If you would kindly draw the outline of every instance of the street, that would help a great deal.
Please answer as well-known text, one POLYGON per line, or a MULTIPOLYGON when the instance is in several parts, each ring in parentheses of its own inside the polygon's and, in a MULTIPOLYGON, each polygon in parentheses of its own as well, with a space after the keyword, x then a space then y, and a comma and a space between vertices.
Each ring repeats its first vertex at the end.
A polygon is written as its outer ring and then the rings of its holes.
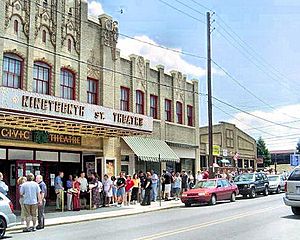
POLYGON ((290 208, 285 206, 282 200, 283 193, 278 195, 271 195, 267 197, 259 196, 255 199, 238 199, 235 203, 223 202, 219 203, 215 206, 193 206, 189 208, 184 207, 161 211, 133 216, 110 219, 50 227, 38 232, 30 233, 22 233, 18 232, 8 233, 7 237, 18 240, 33 239, 37 240, 70 239, 112 239, 120 239, 124 240, 129 239, 143 240, 150 239, 222 239, 238 240, 269 239, 273 240, 280 239, 300 239, 298 228, 300 218, 295 217, 291 212, 290 208))

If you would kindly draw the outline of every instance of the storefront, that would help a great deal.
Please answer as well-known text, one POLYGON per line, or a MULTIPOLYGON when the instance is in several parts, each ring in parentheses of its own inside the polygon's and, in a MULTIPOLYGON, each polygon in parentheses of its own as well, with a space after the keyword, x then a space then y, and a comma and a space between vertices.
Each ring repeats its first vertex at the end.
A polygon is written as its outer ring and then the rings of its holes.
POLYGON ((41 174, 44 178, 50 192, 49 196, 50 200, 55 198, 54 189, 54 179, 58 171, 64 171, 66 179, 71 174, 78 174, 83 170, 90 174, 96 171, 101 177, 105 173, 116 175, 118 155, 111 151, 110 142, 121 137, 143 134, 148 134, 152 132, 152 118, 145 116, 116 110, 99 106, 49 96, 26 92, 21 90, 0 87, 0 168, 4 175, 4 179, 10 186, 9 194, 13 202, 17 204, 18 192, 17 179, 30 173, 36 175, 41 174))

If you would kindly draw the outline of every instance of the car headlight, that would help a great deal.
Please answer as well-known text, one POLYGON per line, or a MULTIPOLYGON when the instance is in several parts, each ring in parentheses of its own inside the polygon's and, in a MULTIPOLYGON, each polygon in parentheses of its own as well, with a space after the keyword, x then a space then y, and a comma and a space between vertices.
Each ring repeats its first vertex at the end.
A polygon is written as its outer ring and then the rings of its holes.
POLYGON ((187 197, 187 194, 183 193, 182 196, 183 197, 187 197))
POLYGON ((199 191, 198 196, 205 196, 207 194, 204 192, 200 192, 199 191))
POLYGON ((245 184, 244 186, 245 188, 249 188, 250 186, 250 184, 245 184))

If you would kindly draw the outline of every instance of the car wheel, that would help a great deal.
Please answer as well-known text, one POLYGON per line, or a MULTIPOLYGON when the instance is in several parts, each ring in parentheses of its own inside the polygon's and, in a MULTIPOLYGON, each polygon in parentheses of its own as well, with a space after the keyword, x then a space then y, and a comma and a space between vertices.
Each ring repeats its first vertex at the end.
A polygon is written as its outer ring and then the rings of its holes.
POLYGON ((266 186, 263 192, 264 197, 265 196, 268 196, 269 192, 268 190, 268 186, 266 186))
POLYGON ((231 195, 230 201, 233 202, 237 201, 236 200, 236 195, 234 191, 231 195))
POLYGON ((280 186, 278 186, 276 192, 278 195, 281 191, 281 190, 280 186))
POLYGON ((250 195, 249 193, 250 198, 255 198, 256 196, 255 188, 251 188, 250 195))
POLYGON ((291 207, 292 211, 294 214, 295 215, 300 215, 300 207, 291 207))
POLYGON ((217 200, 215 195, 212 195, 209 203, 211 205, 215 205, 217 200))
POLYGON ((190 207, 191 205, 191 203, 185 203, 185 207, 190 207))
POLYGON ((0 218, 0 238, 3 238, 5 234, 6 230, 6 223, 4 219, 2 218, 0 218))

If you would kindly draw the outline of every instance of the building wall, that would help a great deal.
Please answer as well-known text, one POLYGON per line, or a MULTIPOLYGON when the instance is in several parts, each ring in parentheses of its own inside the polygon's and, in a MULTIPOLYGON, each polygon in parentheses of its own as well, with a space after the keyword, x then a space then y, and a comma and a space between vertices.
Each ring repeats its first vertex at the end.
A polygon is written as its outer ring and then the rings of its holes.
MULTIPOLYGON (((158 119, 154 121, 154 128, 152 137, 166 141, 195 146, 199 146, 199 106, 198 85, 197 81, 189 81, 182 73, 175 71, 168 73, 164 71, 164 66, 159 65, 155 68, 150 67, 150 62, 141 56, 132 55, 125 59, 120 57, 120 52, 117 48, 118 25, 110 16, 102 14, 97 22, 88 19, 88 11, 87 2, 83 0, 68 1, 64 0, 48 0, 48 4, 44 4, 42 0, 30 1, 21 0, 16 1, 6 0, 0 2, 0 19, 4 19, 0 24, 0 79, 2 79, 2 71, 3 53, 14 53, 24 59, 22 90, 33 91, 33 66, 35 61, 41 61, 48 64, 51 68, 50 94, 57 97, 61 97, 60 88, 61 69, 65 68, 73 72, 76 80, 75 93, 75 101, 87 102, 87 77, 98 81, 99 96, 97 104, 116 109, 120 109, 120 86, 130 88, 130 112, 136 112, 136 90, 144 91, 145 98, 145 114, 150 115, 150 94, 158 96, 158 119), (172 122, 166 122, 164 118, 165 113, 164 102, 166 98, 172 100, 172 122), (181 102, 183 107, 183 124, 175 123, 177 101, 181 102), (187 126, 187 105, 193 106, 193 127, 187 126), (19 28, 17 34, 14 30, 14 20, 19 22, 19 28), (46 31, 46 43, 42 41, 43 31, 46 31), (72 49, 68 49, 70 41, 72 49)), ((121 160, 121 146, 119 137, 111 139, 103 139, 97 147, 103 149, 103 157, 116 157, 119 167, 121 160)), ((196 169, 200 168, 199 157, 199 148, 193 150, 196 157, 196 169)))
MULTIPOLYGON (((257 148, 255 139, 250 136, 238 128, 233 124, 228 123, 222 122, 213 126, 213 144, 220 146, 221 151, 219 157, 223 157, 228 159, 232 159, 237 152, 239 155, 239 160, 244 167, 248 162, 246 161, 251 160, 256 169, 257 148), (223 150, 227 151, 227 156, 223 156, 223 150)), ((207 156, 208 138, 208 127, 200 127, 200 152, 202 156, 207 156)))

